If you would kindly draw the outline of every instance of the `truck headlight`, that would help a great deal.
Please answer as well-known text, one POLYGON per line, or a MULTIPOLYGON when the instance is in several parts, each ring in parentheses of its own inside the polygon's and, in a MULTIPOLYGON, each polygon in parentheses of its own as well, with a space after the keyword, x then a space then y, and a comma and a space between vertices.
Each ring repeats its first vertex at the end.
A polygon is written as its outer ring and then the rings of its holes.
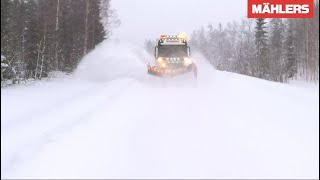
POLYGON ((187 66, 193 63, 191 59, 189 58, 184 58, 184 65, 187 66))
POLYGON ((157 59, 158 63, 162 63, 163 62, 163 58, 160 57, 157 59))
POLYGON ((160 63, 160 64, 162 68, 166 68, 166 66, 167 66, 165 62, 164 62, 160 63))

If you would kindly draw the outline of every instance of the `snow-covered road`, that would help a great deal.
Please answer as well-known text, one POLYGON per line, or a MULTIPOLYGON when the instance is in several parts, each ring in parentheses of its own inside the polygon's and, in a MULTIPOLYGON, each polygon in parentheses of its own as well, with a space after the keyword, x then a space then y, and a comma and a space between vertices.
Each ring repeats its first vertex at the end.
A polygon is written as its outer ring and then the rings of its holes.
POLYGON ((218 71, 211 68, 200 55, 194 54, 199 71, 198 81, 194 81, 191 77, 179 77, 172 79, 160 79, 146 75, 145 62, 152 58, 139 48, 126 43, 102 43, 98 48, 85 57, 75 73, 69 77, 31 86, 21 86, 1 89, 1 178, 319 178, 319 95, 317 86, 305 88, 271 82, 232 73, 218 71))

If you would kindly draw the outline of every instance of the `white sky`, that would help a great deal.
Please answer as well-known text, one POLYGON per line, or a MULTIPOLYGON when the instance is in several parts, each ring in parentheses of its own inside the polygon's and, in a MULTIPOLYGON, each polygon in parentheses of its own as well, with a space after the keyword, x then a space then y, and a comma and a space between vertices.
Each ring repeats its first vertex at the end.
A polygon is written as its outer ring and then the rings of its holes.
POLYGON ((200 28, 202 26, 206 27, 211 22, 215 27, 220 22, 226 25, 226 23, 234 20, 238 21, 246 16, 247 10, 247 0, 179 0, 112 0, 111 2, 112 8, 115 8, 121 21, 121 26, 113 31, 115 37, 121 36, 132 41, 140 42, 146 39, 156 39, 162 34, 176 34, 180 32, 185 32, 189 37, 193 30, 200 28))

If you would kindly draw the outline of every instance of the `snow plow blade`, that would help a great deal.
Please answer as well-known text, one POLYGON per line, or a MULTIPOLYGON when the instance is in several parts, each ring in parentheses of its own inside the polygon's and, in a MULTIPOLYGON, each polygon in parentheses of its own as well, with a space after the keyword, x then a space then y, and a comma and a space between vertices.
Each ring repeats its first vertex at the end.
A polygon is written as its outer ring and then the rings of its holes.
POLYGON ((160 77, 172 77, 184 74, 189 72, 193 72, 195 78, 197 78, 197 68, 195 64, 194 63, 185 68, 173 69, 163 69, 156 66, 153 66, 147 65, 148 70, 148 74, 160 77))

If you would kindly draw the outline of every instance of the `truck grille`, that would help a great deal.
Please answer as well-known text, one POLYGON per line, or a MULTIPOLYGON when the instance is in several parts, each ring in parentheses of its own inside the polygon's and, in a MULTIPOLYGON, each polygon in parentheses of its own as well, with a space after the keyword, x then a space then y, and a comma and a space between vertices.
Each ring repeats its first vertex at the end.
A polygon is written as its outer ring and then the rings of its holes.
POLYGON ((182 68, 184 65, 184 59, 182 58, 165 58, 166 64, 167 62, 167 67, 171 69, 172 68, 176 69, 177 68, 182 68))

